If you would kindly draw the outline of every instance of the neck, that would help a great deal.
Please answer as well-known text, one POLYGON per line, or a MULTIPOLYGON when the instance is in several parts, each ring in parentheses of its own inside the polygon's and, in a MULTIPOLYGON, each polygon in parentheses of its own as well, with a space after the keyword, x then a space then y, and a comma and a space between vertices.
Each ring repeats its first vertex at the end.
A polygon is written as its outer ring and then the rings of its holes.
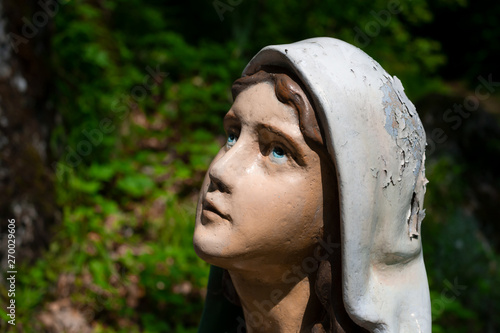
POLYGON ((313 325, 318 322, 322 313, 322 308, 314 293, 310 277, 300 272, 295 274, 290 271, 276 274, 274 278, 269 276, 266 271, 266 277, 264 281, 262 272, 254 274, 240 271, 229 271, 232 281, 239 296, 243 309, 248 333, 305 332, 310 332, 313 325))

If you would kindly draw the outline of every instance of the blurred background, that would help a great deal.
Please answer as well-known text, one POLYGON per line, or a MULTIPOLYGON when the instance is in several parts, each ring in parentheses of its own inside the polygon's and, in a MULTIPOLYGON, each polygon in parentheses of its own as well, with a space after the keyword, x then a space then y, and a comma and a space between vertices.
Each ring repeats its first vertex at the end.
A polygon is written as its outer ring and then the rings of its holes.
POLYGON ((221 119, 231 105, 230 86, 253 55, 265 45, 293 42, 315 36, 338 37, 361 48, 402 81, 409 97, 416 105, 427 132, 427 190, 422 237, 432 300, 433 332, 500 332, 500 195, 500 42, 500 2, 483 0, 282 1, 242 0, 189 1, 89 0, 0 0, 0 258, 2 277, 0 284, 0 332, 196 332, 204 301, 209 266, 196 257, 191 244, 197 195, 205 172, 211 160, 225 140, 221 119), (6 325, 6 305, 9 300, 5 275, 7 264, 7 219, 16 219, 16 326, 6 325))

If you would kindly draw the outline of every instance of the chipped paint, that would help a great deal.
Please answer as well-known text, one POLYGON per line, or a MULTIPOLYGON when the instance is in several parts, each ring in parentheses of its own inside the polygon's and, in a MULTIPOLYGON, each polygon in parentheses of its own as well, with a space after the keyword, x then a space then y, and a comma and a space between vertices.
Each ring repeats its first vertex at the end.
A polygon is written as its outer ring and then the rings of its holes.
MULTIPOLYGON (((411 175, 417 178, 419 172, 425 173, 423 165, 425 146, 425 133, 422 125, 414 106, 408 99, 404 93, 404 89, 398 78, 386 75, 380 89, 383 94, 382 101, 383 109, 385 113, 385 123, 384 128, 394 141, 396 148, 394 155, 399 157, 399 172, 397 182, 401 182, 405 178, 411 175), (411 174, 404 173, 407 168, 410 168, 411 174)), ((423 185, 420 189, 420 182, 416 179, 414 181, 414 190, 409 207, 407 219, 408 229, 408 235, 411 240, 420 238, 421 222, 425 216, 425 212, 419 199, 421 191, 425 191, 425 175, 423 185)), ((382 187, 385 189, 392 185, 396 186, 393 175, 384 170, 386 176, 382 183, 382 187)))
POLYGON ((412 238, 418 239, 419 235, 419 224, 420 206, 419 202, 417 198, 417 195, 414 191, 413 195, 410 209, 411 213, 408 219, 408 224, 409 226, 408 231, 410 239, 414 239, 412 238))
POLYGON ((403 176, 404 169, 407 167, 410 161, 410 154, 413 158, 412 160, 416 162, 412 170, 415 177, 421 168, 422 156, 424 149, 421 145, 426 141, 421 139, 425 138, 424 130, 414 106, 408 99, 404 93, 404 89, 398 78, 386 76, 387 81, 383 83, 380 89, 383 94, 382 102, 385 115, 385 128, 388 134, 394 139, 399 151, 397 152, 400 157, 401 163, 400 171, 398 180, 400 181, 403 176))

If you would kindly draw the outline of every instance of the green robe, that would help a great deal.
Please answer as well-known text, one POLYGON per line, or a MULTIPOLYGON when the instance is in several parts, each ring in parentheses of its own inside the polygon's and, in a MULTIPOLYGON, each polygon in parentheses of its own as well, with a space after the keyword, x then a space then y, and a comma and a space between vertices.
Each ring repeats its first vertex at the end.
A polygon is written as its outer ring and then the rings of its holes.
POLYGON ((215 266, 211 266, 207 290, 207 294, 201 321, 198 329, 198 333, 242 333, 246 332, 243 312, 241 307, 235 305, 228 301, 223 294, 222 283, 223 269, 215 266))

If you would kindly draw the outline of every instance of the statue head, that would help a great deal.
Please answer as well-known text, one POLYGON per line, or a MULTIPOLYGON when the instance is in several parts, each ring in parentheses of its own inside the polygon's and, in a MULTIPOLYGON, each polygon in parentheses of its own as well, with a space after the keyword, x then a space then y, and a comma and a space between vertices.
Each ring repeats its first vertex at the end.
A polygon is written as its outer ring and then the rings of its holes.
POLYGON ((335 170, 324 144, 314 112, 308 98, 297 82, 288 75, 280 72, 268 72, 261 70, 255 74, 238 79, 233 86, 234 104, 224 118, 224 125, 227 136, 226 146, 222 147, 210 166, 202 189, 197 217, 198 223, 194 239, 198 254, 207 261, 220 267, 261 271, 279 266, 286 271, 290 265, 299 264, 306 256, 312 256, 319 239, 323 238, 324 220, 338 220, 337 205, 331 203, 338 203, 335 170))
POLYGON ((424 216, 423 201, 426 181, 424 171, 425 134, 413 104, 407 99, 399 79, 391 76, 376 62, 362 51, 344 42, 330 38, 315 38, 291 44, 265 47, 253 58, 233 86, 234 103, 224 119, 227 141, 210 166, 203 185, 198 206, 194 239, 195 248, 199 256, 208 262, 232 272, 262 272, 260 279, 265 283, 284 278, 284 273, 292 267, 301 267, 311 281, 310 297, 322 303, 324 315, 320 319, 323 330, 334 332, 336 327, 356 327, 378 332, 401 331, 409 332, 430 331, 430 306, 428 286, 421 251, 420 224, 424 216))

